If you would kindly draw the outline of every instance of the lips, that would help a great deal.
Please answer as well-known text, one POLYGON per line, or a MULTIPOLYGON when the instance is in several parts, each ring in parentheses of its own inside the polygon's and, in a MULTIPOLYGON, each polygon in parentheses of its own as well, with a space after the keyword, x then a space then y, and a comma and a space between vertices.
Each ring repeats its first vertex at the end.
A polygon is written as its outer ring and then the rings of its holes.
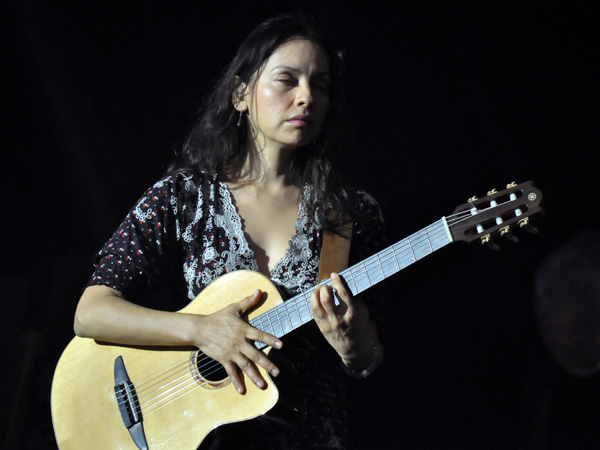
POLYGON ((294 125, 301 126, 307 126, 311 124, 312 120, 306 115, 297 115, 287 120, 289 121, 288 122, 294 125))

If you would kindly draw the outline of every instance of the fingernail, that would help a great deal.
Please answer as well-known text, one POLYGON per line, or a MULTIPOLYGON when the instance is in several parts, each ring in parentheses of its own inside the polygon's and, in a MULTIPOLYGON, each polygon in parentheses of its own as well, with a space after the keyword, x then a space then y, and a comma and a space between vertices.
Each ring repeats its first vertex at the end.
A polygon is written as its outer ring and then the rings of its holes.
POLYGON ((277 349, 281 349, 282 347, 282 342, 280 341, 276 341, 273 346, 273 347, 277 349))
POLYGON ((260 380, 256 379, 255 382, 256 386, 260 388, 264 387, 263 386, 263 382, 260 380))
POLYGON ((271 375, 272 375, 276 377, 280 374, 279 370, 275 368, 271 370, 271 375))
POLYGON ((332 274, 331 272, 330 278, 333 279, 337 278, 337 275, 334 271, 332 274))
POLYGON ((242 387, 237 387, 237 392, 240 394, 244 393, 243 392, 242 387))

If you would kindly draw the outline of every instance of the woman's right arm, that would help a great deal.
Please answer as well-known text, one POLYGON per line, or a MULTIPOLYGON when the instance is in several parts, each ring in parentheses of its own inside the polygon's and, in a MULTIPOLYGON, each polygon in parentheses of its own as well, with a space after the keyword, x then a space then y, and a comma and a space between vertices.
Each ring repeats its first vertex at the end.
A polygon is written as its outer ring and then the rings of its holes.
POLYGON ((266 387, 266 383, 256 366, 261 366, 275 376, 279 373, 278 368, 267 358, 266 354, 256 348, 251 341, 257 341, 276 348, 281 348, 282 344, 280 340, 269 334, 252 327, 242 319, 244 313, 257 303, 262 295, 260 291, 236 303, 231 304, 214 314, 203 315, 161 311, 144 307, 127 301, 120 291, 101 285, 94 285, 86 288, 78 304, 75 316, 74 329, 77 336, 90 338, 118 344, 135 345, 196 346, 208 356, 220 362, 227 371, 239 393, 246 392, 243 377, 239 369, 248 376, 260 388, 266 387))

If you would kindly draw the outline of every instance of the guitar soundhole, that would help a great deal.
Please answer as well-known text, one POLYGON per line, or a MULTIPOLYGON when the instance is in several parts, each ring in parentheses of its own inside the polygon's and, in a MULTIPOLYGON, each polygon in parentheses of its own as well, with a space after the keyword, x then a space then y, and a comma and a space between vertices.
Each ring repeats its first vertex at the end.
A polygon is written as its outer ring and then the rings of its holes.
POLYGON ((217 388, 230 383, 227 372, 221 364, 198 350, 193 357, 194 371, 195 379, 206 387, 217 388))

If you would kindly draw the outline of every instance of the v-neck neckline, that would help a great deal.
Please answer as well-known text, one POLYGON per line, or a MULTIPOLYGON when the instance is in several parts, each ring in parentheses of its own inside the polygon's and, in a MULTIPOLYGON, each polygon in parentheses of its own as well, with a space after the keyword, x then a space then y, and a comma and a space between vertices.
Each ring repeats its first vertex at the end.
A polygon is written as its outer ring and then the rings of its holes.
MULTIPOLYGON (((279 271, 284 262, 289 259, 289 255, 292 250, 292 244, 296 237, 298 237, 302 229, 303 220, 306 215, 306 211, 304 205, 307 187, 302 190, 302 196, 297 208, 297 217, 294 223, 294 233, 288 240, 288 245, 283 255, 282 256, 268 273, 262 275, 266 275, 270 278, 279 271)), ((258 272, 262 273, 254 252, 253 248, 249 245, 249 241, 243 225, 244 221, 233 199, 233 196, 229 187, 224 181, 218 181, 224 187, 224 191, 226 195, 225 199, 231 207, 232 214, 234 214, 239 222, 241 232, 238 236, 244 242, 241 242, 242 246, 248 249, 248 257, 251 258, 258 272)))

